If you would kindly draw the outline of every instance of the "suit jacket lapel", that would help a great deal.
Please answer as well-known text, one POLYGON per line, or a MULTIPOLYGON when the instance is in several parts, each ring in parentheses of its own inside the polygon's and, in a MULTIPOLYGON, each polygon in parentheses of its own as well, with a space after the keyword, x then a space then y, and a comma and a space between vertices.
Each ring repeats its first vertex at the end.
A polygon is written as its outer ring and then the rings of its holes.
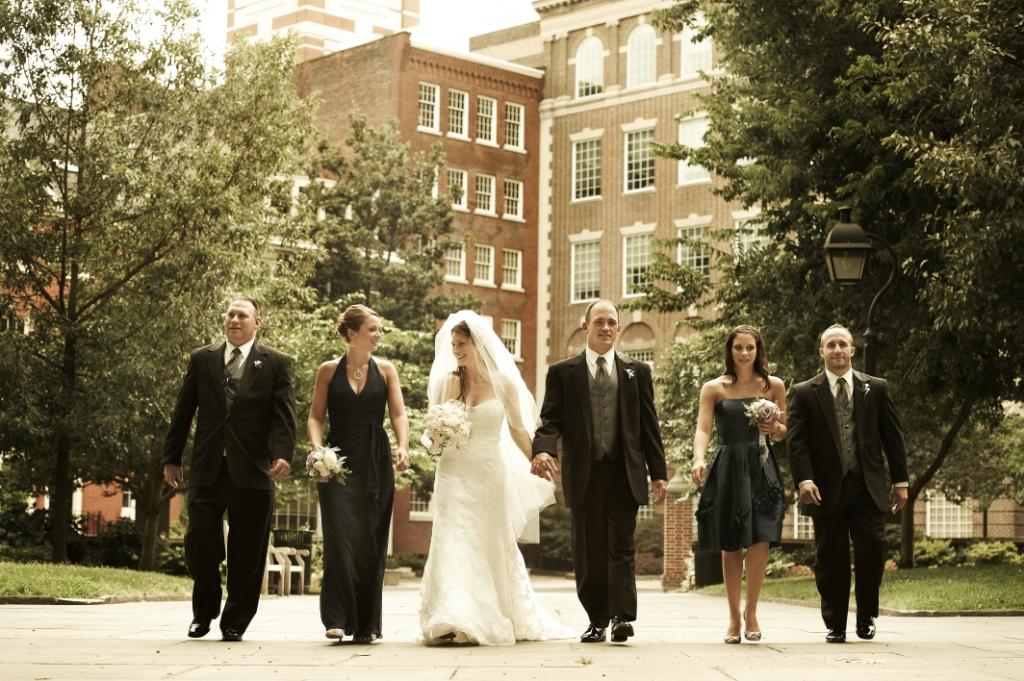
POLYGON ((239 400, 245 395, 251 386, 259 369, 255 365, 256 361, 260 360, 260 369, 265 359, 267 354, 255 342, 246 360, 244 370, 238 386, 233 404, 238 404, 239 400))
POLYGON ((634 376, 636 371, 632 369, 633 360, 624 354, 616 352, 616 367, 618 380, 619 423, 626 423, 622 415, 633 412, 625 410, 632 409, 638 400, 638 391, 636 382, 631 376, 631 372, 634 376))
POLYGON ((593 426, 591 409, 589 375, 589 370, 586 359, 586 350, 577 357, 576 365, 572 367, 572 378, 576 393, 579 397, 578 402, 582 417, 587 445, 587 449, 589 453, 591 435, 593 426))
POLYGON ((856 432, 859 434, 863 433, 865 410, 866 393, 865 388, 866 382, 863 375, 855 371, 853 379, 853 407, 856 432))
POLYGON ((833 396, 830 389, 830 384, 824 373, 821 373, 814 379, 815 393, 832 436, 837 453, 841 452, 838 423, 835 412, 835 404, 833 396))
POLYGON ((224 375, 224 353, 226 345, 226 341, 208 346, 209 351, 208 356, 209 376, 215 393, 219 399, 218 404, 222 405, 226 405, 224 375))

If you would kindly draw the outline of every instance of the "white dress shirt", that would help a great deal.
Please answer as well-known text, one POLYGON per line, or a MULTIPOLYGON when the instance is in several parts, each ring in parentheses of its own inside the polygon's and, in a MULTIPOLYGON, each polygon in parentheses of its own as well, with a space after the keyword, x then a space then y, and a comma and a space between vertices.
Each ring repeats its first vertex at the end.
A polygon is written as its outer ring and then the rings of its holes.
POLYGON ((598 357, 605 357, 606 369, 610 378, 615 370, 615 352, 614 348, 610 350, 602 355, 599 354, 588 346, 586 347, 586 360, 590 374, 592 378, 596 377, 597 368, 597 361, 598 357))
MULTIPOLYGON (((255 342, 255 336, 246 343, 239 347, 241 353, 240 362, 244 364, 255 342)), ((230 360, 235 346, 230 341, 226 341, 224 352, 223 364, 226 365, 230 360)))

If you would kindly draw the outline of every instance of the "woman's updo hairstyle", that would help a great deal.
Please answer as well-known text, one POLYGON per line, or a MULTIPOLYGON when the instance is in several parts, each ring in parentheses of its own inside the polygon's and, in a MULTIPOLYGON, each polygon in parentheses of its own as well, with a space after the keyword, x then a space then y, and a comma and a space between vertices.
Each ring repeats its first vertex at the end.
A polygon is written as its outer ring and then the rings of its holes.
POLYGON ((353 304, 346 308, 339 318, 337 325, 337 333, 347 342, 349 341, 348 332, 350 331, 358 333, 366 321, 371 317, 380 317, 377 313, 367 306, 360 304, 353 304))

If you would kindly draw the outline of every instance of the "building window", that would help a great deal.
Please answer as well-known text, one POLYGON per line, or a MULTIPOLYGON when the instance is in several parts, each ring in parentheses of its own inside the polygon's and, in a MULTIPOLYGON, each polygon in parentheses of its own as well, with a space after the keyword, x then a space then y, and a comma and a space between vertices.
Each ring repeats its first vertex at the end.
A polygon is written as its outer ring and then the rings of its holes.
POLYGON ((625 354, 635 361, 646 363, 649 367, 654 368, 654 361, 655 353, 654 349, 647 349, 643 350, 627 351, 625 354))
POLYGON ((449 90, 448 95, 448 134, 453 137, 468 139, 468 93, 456 90, 449 90))
POLYGON ((432 494, 419 488, 417 485, 410 485, 410 494, 409 519, 413 521, 430 521, 432 516, 431 505, 432 494))
POLYGON ((573 191, 573 199, 578 200, 597 197, 601 197, 602 140, 599 138, 573 143, 572 181, 573 191))
POLYGON ((699 14, 695 21, 697 27, 685 27, 680 35, 681 51, 681 76, 685 78, 699 75, 700 71, 709 72, 712 66, 712 40, 709 36, 698 42, 694 42, 695 35, 706 26, 706 22, 699 14))
POLYGON ((651 261, 651 252, 652 234, 636 234, 624 237, 624 295, 628 297, 640 295, 639 286, 645 282, 646 273, 651 261))
POLYGON ((809 516, 805 515, 800 512, 800 503, 796 501, 793 505, 792 515, 793 521, 793 538, 799 540, 813 540, 814 536, 813 523, 813 519, 809 516))
POLYGON ((580 302, 592 300, 600 297, 600 241, 593 241, 572 243, 571 262, 572 302, 580 302))
POLYGON ((495 208, 495 177, 487 175, 477 175, 475 183, 476 212, 492 215, 496 215, 495 208))
MULTIPOLYGON (((680 122, 679 127, 678 139, 680 144, 692 148, 699 148, 704 146, 703 139, 709 128, 708 119, 702 118, 680 122)), ((683 185, 707 182, 711 180, 709 171, 701 165, 692 164, 685 160, 678 160, 678 184, 683 185)))
POLYGON ((455 244, 447 250, 444 257, 445 271, 445 280, 454 282, 466 283, 466 269, 465 246, 462 244, 455 244))
POLYGON ((512 150, 523 151, 525 148, 523 127, 524 121, 525 107, 518 104, 505 102, 505 147, 512 150))
POLYGON ((627 42, 627 87, 635 87, 655 82, 657 77, 656 70, 656 57, 657 37, 655 31, 650 25, 642 24, 632 31, 627 42))
POLYGON ((766 244, 768 240, 761 226, 756 218, 744 218, 735 220, 734 224, 735 230, 734 249, 734 253, 739 256, 749 253, 753 249, 758 248, 766 244))
POLYGON ((135 501, 130 490, 124 490, 123 488, 122 493, 121 508, 119 517, 134 520, 136 511, 135 501))
POLYGON ((468 195, 466 189, 468 175, 467 171, 463 170, 449 168, 447 171, 447 190, 451 198, 453 208, 464 210, 468 210, 468 195))
POLYGON ((490 286, 494 285, 494 247, 479 244, 475 246, 474 269, 474 284, 490 286))
POLYGON ((625 185, 625 192, 632 192, 653 188, 655 181, 655 159, 651 144, 654 139, 654 129, 626 132, 625 185))
POLYGON ((20 325, 18 317, 14 310, 9 307, 4 307, 0 306, 0 332, 15 332, 20 331, 20 325))
POLYGON ((503 249, 503 270, 502 287, 510 289, 522 290, 522 265, 523 255, 521 250, 503 249))
POLYGON ((710 273, 710 254, 707 242, 708 234, 708 228, 705 224, 700 226, 683 227, 679 229, 679 238, 678 259, 679 264, 690 267, 704 274, 710 273))
POLYGON ((495 145, 497 144, 495 118, 497 100, 489 97, 478 96, 477 101, 477 142, 495 145))
POLYGON ((510 219, 523 220, 523 182, 515 180, 507 179, 504 182, 504 218, 510 219))
POLYGON ((501 326, 501 340, 514 359, 518 360, 522 359, 521 348, 522 323, 520 320, 502 319, 501 326))
POLYGON ((969 499, 959 505, 947 500, 944 494, 940 492, 928 492, 925 506, 926 514, 926 536, 936 538, 969 538, 973 536, 973 501, 969 499))
POLYGON ((419 85, 419 106, 418 129, 423 131, 434 132, 440 132, 439 109, 439 96, 440 86, 421 82, 419 85))
POLYGON ((581 42, 577 50, 575 58, 575 85, 576 97, 585 97, 603 93, 603 72, 604 46, 598 38, 591 36, 581 42))

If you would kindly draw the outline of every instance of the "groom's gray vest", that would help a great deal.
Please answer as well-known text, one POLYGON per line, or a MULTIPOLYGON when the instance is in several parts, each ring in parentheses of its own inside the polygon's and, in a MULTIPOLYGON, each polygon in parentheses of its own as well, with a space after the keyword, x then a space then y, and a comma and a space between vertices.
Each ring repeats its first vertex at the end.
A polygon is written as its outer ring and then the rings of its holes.
POLYGON ((840 455, 844 465, 844 475, 848 472, 860 473, 860 466, 856 442, 856 432, 852 401, 848 402, 845 408, 841 407, 833 394, 833 401, 839 432, 840 455))
POLYGON ((619 454, 618 439, 618 372, 613 368, 609 373, 608 380, 604 386, 603 391, 598 387, 588 367, 591 411, 592 415, 591 456, 592 460, 602 460, 606 458, 617 458, 619 454))

